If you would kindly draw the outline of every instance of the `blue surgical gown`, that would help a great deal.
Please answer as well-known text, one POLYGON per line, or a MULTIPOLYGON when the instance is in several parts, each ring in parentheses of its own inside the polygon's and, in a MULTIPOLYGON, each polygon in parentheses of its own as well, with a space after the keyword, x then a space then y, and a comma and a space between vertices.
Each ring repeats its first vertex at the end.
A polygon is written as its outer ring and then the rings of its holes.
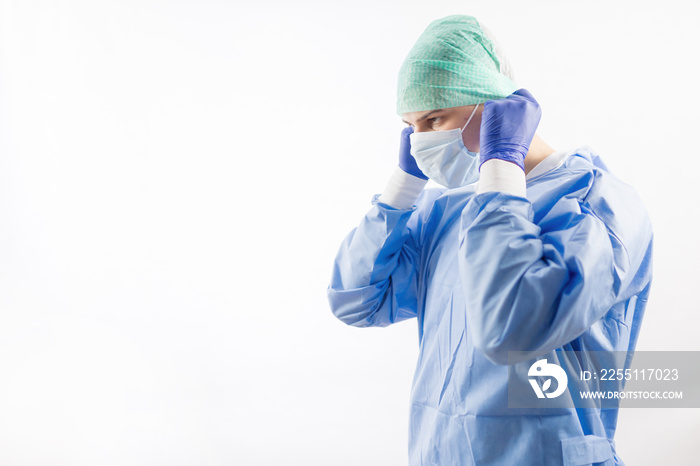
POLYGON ((634 351, 652 279, 652 228, 648 214, 637 192, 612 174, 598 155, 586 146, 548 156, 527 175, 527 199, 502 192, 475 193, 475 184, 455 189, 425 189, 411 209, 395 209, 373 197, 371 209, 344 240, 337 254, 327 292, 332 313, 343 322, 354 327, 382 327, 412 318, 417 319, 419 354, 411 389, 409 427, 409 459, 411 465, 623 465, 614 444, 618 409, 508 410, 507 403, 508 351, 530 351, 537 355, 563 349, 573 351, 634 351))

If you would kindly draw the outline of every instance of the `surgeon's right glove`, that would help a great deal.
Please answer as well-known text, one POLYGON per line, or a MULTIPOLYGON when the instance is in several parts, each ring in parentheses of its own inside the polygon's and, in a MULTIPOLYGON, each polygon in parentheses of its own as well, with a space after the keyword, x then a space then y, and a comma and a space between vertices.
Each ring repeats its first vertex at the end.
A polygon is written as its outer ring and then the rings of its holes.
POLYGON ((400 138, 399 155, 399 159, 398 166, 388 183, 384 191, 378 199, 378 201, 398 209, 408 209, 412 208, 415 202, 428 181, 428 177, 418 168, 416 161, 411 154, 410 135, 413 131, 413 127, 407 127, 402 130, 400 138))
POLYGON ((411 154, 410 135, 415 131, 411 125, 402 130, 401 135, 399 154, 399 167, 407 173, 427 181, 429 179, 419 168, 415 159, 411 154))

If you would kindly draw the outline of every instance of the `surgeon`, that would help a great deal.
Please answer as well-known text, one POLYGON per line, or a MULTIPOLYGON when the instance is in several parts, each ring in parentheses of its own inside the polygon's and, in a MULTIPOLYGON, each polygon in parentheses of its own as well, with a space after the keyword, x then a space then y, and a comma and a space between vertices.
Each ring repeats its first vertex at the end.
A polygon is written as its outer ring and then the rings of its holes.
POLYGON ((415 318, 418 329, 419 354, 411 392, 409 439, 410 465, 623 465, 614 443, 618 409, 515 410, 508 407, 508 368, 537 361, 565 350, 634 352, 652 281, 652 228, 648 214, 635 189, 616 178, 590 146, 555 151, 536 134, 542 110, 532 93, 515 85, 513 74, 494 36, 472 16, 453 15, 431 22, 407 55, 399 72, 397 112, 408 126, 400 136, 398 166, 383 192, 372 197, 370 210, 343 241, 336 256, 327 293, 332 313, 343 322, 354 327, 380 327, 415 318), (424 189, 430 178, 442 187, 424 189))

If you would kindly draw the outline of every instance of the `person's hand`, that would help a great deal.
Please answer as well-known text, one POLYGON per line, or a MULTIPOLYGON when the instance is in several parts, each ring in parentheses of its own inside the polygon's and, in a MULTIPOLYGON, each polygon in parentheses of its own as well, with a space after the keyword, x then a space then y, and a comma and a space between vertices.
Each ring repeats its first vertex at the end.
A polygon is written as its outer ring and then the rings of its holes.
POLYGON ((399 154, 399 167, 408 174, 415 176, 424 180, 428 180, 428 178, 418 167, 415 159, 411 154, 410 136, 413 132, 413 126, 402 129, 401 136, 399 154))
POLYGON ((524 169, 524 159, 528 151, 541 117, 541 110, 539 105, 532 95, 525 89, 519 89, 505 99, 491 100, 484 103, 480 131, 480 165, 490 159, 495 158, 512 162, 524 169))

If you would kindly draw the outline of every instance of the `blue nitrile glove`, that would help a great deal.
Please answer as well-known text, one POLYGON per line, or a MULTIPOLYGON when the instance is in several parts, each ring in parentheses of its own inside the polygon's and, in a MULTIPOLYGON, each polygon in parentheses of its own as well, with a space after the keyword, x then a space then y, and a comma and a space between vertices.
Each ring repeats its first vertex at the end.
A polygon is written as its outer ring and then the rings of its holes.
POLYGON ((428 177, 418 168, 415 158, 411 154, 410 136, 413 132, 413 127, 410 126, 402 129, 401 136, 399 154, 399 167, 404 171, 409 174, 428 181, 428 177))
POLYGON ((541 110, 539 105, 532 95, 525 89, 519 89, 504 99, 485 101, 483 110, 480 131, 480 166, 487 160, 495 158, 512 162, 524 169, 524 159, 528 151, 541 117, 541 110))

